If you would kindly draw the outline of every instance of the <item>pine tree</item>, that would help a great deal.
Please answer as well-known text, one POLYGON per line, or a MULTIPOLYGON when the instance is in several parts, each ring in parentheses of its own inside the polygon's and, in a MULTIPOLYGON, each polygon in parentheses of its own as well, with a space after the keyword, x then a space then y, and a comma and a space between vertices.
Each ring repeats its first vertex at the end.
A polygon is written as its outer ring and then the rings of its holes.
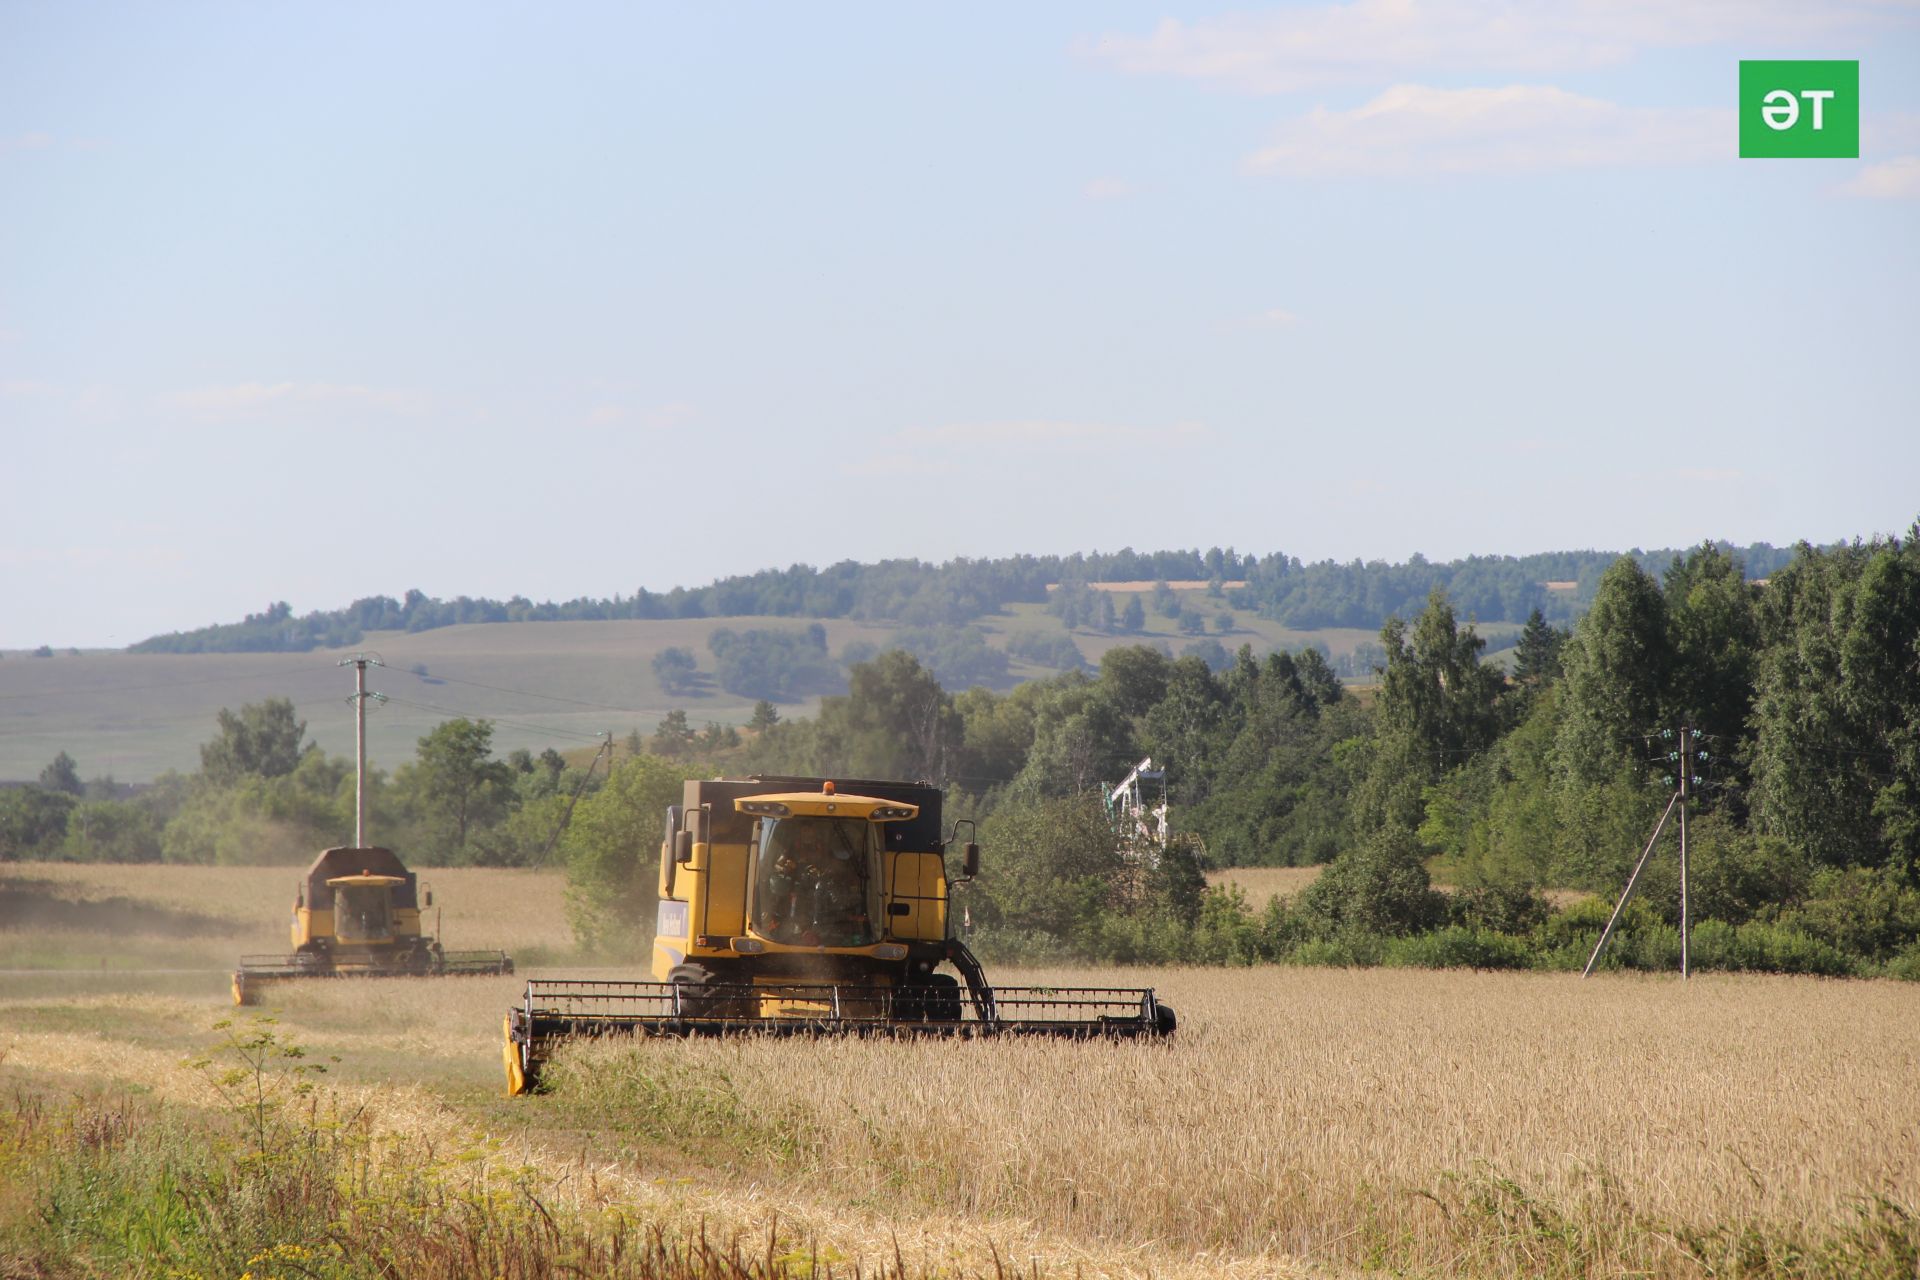
POLYGON ((1528 617, 1516 650, 1515 678, 1525 684, 1542 684, 1552 682, 1562 674, 1561 650, 1568 633, 1553 627, 1545 621, 1542 611, 1536 606, 1528 617))

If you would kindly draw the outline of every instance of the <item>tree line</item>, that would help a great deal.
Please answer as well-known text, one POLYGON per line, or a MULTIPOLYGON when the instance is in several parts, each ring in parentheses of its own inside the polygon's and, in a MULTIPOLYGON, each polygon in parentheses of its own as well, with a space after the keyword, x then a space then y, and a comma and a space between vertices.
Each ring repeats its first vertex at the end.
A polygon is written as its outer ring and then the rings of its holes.
MULTIPOLYGON (((1404 563, 1307 561, 1278 552, 1260 556, 1215 549, 958 559, 938 564, 909 559, 863 564, 847 560, 820 570, 804 564, 723 578, 705 587, 538 603, 519 595, 503 601, 462 596, 445 601, 411 589, 400 599, 372 595, 341 609, 296 615, 284 601, 235 622, 151 637, 129 647, 134 653, 299 652, 361 644, 367 631, 417 631, 477 623, 767 616, 886 621, 909 627, 955 626, 1003 611, 1009 604, 1046 602, 1050 584, 1071 590, 1089 583, 1206 581, 1234 607, 1296 628, 1379 627, 1388 616, 1416 612, 1431 589, 1444 590, 1462 613, 1484 621, 1521 621, 1536 609, 1555 622, 1571 620, 1588 605, 1614 552, 1582 551, 1430 562, 1417 554, 1404 563), (1548 590, 1547 582, 1572 583, 1570 589, 1548 590)), ((1735 552, 1753 578, 1763 578, 1788 562, 1792 551, 1759 543, 1735 552)), ((1643 569, 1657 572, 1673 552, 1630 552, 1643 569)))

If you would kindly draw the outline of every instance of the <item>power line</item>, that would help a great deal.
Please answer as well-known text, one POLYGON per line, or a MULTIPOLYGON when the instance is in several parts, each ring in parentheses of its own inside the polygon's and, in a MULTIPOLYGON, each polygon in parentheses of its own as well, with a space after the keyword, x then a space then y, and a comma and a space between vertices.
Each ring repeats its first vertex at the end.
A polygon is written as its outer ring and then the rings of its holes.
POLYGON ((389 701, 395 704, 433 712, 438 714, 470 719, 484 719, 492 723, 552 737, 577 739, 587 741, 600 741, 603 735, 557 729, 546 726, 537 726, 428 703, 424 703, 389 695, 389 701))
POLYGON ((641 714, 642 709, 506 687, 441 675, 429 675, 427 679, 485 689, 496 692, 500 692, 628 714, 641 714))
POLYGON ((291 671, 266 673, 250 676, 221 676, 197 680, 175 681, 144 685, 23 691, 0 694, 0 699, 9 700, 38 697, 74 697, 95 694, 140 692, 218 684, 231 684, 287 679, 305 675, 317 675, 322 669, 331 672, 331 668, 299 668, 291 671))

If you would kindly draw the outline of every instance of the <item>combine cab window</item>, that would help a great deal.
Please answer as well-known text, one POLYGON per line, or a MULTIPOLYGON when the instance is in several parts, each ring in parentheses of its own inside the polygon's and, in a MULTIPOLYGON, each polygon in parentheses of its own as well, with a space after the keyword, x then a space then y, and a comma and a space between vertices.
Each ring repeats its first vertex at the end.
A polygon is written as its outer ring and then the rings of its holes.
POLYGON ((876 908, 872 827, 865 819, 803 816, 764 821, 757 856, 753 923, 755 932, 773 941, 804 946, 865 946, 877 940, 874 924, 876 908))
POLYGON ((386 885, 341 885, 335 891, 335 932, 340 942, 357 943, 390 941, 392 936, 390 893, 386 885))

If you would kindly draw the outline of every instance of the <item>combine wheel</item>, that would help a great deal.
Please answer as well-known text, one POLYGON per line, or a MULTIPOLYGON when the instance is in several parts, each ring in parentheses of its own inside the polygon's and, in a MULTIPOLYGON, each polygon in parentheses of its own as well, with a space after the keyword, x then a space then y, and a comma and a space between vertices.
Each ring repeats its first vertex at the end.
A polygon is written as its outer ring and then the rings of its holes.
POLYGON ((754 1016, 752 1010, 742 1007, 744 1002, 736 996, 721 993, 715 989, 719 985, 713 972, 698 964, 682 964, 673 967, 668 973, 668 981, 680 988, 680 1016, 694 1018, 742 1018, 754 1016))
POLYGON ((959 1022, 962 1016, 961 994, 958 979, 946 974, 932 974, 920 982, 901 987, 896 1000, 896 1011, 903 1022, 959 1022))
POLYGON ((1158 1033, 1165 1036, 1173 1035, 1177 1026, 1177 1019, 1174 1011, 1171 1006, 1156 1002, 1155 1007, 1155 1028, 1158 1033))
POLYGON ((236 1006, 248 1006, 257 1002, 257 994, 249 990, 245 973, 241 970, 235 970, 232 976, 231 987, 233 1002, 236 1006))

